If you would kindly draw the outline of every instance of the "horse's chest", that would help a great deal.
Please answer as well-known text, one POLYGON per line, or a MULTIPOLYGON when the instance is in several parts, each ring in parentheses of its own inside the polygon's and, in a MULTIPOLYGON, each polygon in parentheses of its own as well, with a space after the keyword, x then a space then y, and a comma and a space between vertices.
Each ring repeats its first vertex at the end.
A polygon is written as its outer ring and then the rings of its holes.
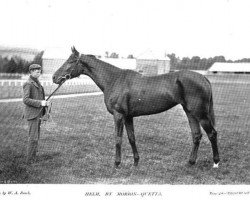
POLYGON ((125 104, 124 99, 124 95, 120 95, 116 93, 112 93, 112 94, 106 97, 105 99, 105 103, 108 111, 109 111, 112 115, 115 110, 119 112, 123 113, 127 106, 125 104))

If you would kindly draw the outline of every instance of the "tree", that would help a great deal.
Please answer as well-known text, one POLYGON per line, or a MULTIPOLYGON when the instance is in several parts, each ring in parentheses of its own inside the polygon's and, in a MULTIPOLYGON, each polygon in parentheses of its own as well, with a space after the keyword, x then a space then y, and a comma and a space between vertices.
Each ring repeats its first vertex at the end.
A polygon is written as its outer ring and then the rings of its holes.
POLYGON ((226 62, 226 60, 224 56, 215 56, 213 59, 214 62, 226 62))
POLYGON ((114 52, 112 54, 111 52, 110 58, 119 58, 119 54, 118 54, 114 52))
POLYGON ((15 58, 11 58, 11 59, 6 66, 7 67, 6 72, 9 73, 16 73, 18 65, 17 67, 17 65, 14 59, 15 58))
POLYGON ((207 70, 209 68, 208 64, 208 60, 206 58, 202 58, 199 63, 200 69, 201 70, 207 70))
POLYGON ((195 64, 198 64, 200 61, 200 57, 198 56, 194 56, 191 58, 191 62, 195 64))
POLYGON ((240 60, 235 61, 238 62, 250 62, 250 58, 244 58, 240 60))
POLYGON ((186 57, 183 57, 182 62, 181 60, 182 64, 190 64, 190 58, 186 57))
POLYGON ((109 58, 109 52, 107 50, 105 53, 105 57, 108 58, 109 58))
POLYGON ((167 54, 167 56, 170 60, 170 65, 173 70, 176 66, 177 62, 178 59, 177 59, 175 54, 173 53, 171 54, 167 54))
POLYGON ((127 58, 130 59, 134 59, 135 57, 131 54, 129 54, 127 58))
POLYGON ((44 53, 44 51, 42 51, 36 55, 32 63, 41 65, 42 67, 42 57, 44 53))

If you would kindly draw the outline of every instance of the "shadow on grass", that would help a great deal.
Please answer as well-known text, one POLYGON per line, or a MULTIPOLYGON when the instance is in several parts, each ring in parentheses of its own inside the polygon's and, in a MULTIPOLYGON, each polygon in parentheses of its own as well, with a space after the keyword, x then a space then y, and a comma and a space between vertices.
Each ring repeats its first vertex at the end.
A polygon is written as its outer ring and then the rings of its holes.
MULTIPOLYGON (((28 165, 26 164, 25 160, 25 156, 23 153, 19 153, 9 149, 5 149, 5 150, 0 152, 0 184, 17 184, 38 183, 44 183, 43 178, 38 175, 40 174, 36 169, 35 171, 35 166, 31 166, 34 164, 28 165)), ((53 154, 38 156, 37 158, 36 165, 40 163, 41 162, 45 162, 54 158, 58 156, 60 154, 58 153, 53 153, 53 154)))
POLYGON ((0 153, 0 179, 1 183, 29 183, 30 177, 29 173, 25 164, 25 156, 19 153, 15 152, 11 150, 6 149, 0 153))
POLYGON ((37 162, 41 162, 48 161, 54 159, 56 159, 54 158, 60 156, 60 153, 56 152, 58 153, 44 154, 37 157, 37 162))

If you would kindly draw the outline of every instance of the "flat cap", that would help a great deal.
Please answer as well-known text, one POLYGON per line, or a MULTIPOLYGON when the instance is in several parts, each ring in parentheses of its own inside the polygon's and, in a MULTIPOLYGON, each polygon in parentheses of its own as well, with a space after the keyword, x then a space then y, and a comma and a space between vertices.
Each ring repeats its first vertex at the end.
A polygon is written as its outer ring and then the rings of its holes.
POLYGON ((31 64, 29 67, 29 71, 35 69, 41 69, 42 67, 38 64, 31 64))

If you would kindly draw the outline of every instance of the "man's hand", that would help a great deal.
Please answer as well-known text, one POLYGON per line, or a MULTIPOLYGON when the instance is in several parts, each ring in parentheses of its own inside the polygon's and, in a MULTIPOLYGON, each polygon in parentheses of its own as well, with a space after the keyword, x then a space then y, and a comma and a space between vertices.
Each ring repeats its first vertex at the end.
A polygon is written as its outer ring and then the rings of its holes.
POLYGON ((50 106, 52 104, 50 103, 52 102, 48 101, 43 100, 42 102, 41 100, 41 104, 44 108, 46 106, 50 106))

